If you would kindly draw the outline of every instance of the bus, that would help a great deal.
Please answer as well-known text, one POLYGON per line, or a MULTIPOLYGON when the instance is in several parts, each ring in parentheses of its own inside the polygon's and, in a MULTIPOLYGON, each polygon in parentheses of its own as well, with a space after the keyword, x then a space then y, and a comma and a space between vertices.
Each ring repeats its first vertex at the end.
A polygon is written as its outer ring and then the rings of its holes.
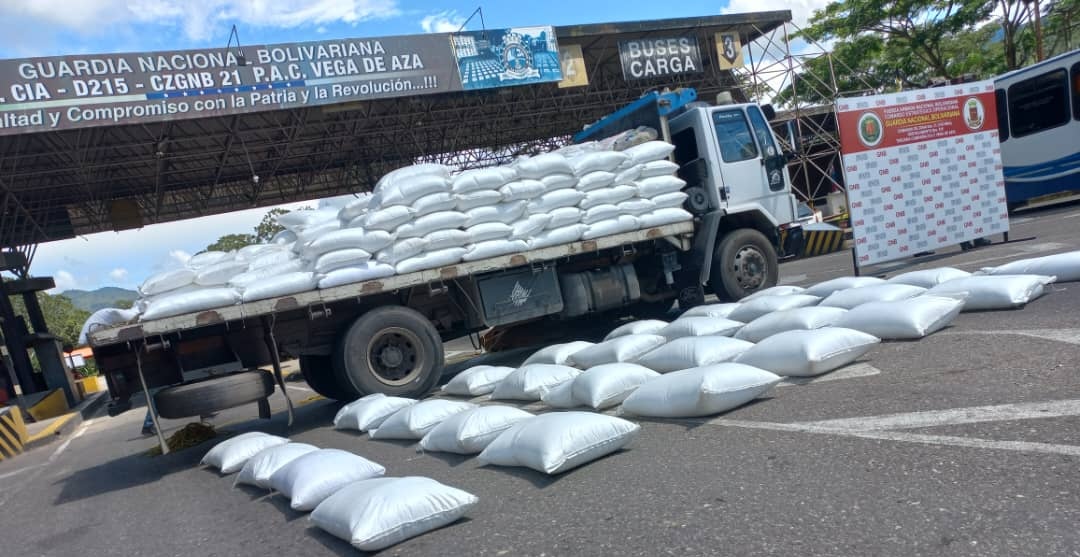
POLYGON ((1052 198, 1056 200, 1080 194, 1080 49, 999 76, 994 80, 1007 202, 1010 209, 1042 202, 1052 198))

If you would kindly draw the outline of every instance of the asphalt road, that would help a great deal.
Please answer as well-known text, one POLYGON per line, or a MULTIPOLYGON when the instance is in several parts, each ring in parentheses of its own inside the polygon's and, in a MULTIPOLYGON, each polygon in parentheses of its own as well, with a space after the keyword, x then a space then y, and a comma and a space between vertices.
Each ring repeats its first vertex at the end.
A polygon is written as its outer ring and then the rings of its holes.
MULTIPOLYGON (((953 327, 920 341, 884 343, 855 365, 803 384, 781 385, 756 402, 714 419, 642 421, 642 434, 623 451, 555 478, 523 469, 483 468, 469 458, 418 453, 412 444, 371 440, 327 427, 339 404, 318 400, 300 406, 291 429, 281 412, 270 423, 254 420, 254 407, 225 412, 213 420, 234 433, 257 428, 320 446, 347 449, 384 464, 391 475, 424 475, 477 494, 481 501, 465 520, 383 551, 387 555, 1004 555, 1080 555, 1080 283, 1063 284, 1022 310, 962 314, 953 327)), ((63 441, 0 464, 0 537, 7 555, 207 555, 355 555, 346 544, 316 529, 281 497, 232 487, 232 479, 197 466, 210 444, 160 457, 143 456, 155 441, 139 436, 140 410, 114 418, 94 419, 63 441)), ((971 270, 1034 255, 1080 249, 1080 205, 1016 215, 1011 237, 1034 239, 970 251, 948 250, 918 261, 914 268, 948 265, 971 270)), ((852 272, 847 253, 783 264, 782 282, 808 284, 852 272)), ((310 396, 303 383, 289 383, 295 401, 310 396)))

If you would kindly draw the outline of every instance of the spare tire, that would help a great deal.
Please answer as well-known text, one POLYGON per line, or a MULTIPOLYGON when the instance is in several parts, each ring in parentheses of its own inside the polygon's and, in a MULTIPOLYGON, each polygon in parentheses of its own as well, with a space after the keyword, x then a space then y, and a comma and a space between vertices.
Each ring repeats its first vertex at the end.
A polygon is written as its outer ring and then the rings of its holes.
POLYGON ((161 390, 153 398, 158 415, 167 419, 174 419, 204 415, 245 404, 256 402, 269 396, 274 392, 274 379, 271 373, 260 370, 249 370, 222 376, 217 376, 161 390))

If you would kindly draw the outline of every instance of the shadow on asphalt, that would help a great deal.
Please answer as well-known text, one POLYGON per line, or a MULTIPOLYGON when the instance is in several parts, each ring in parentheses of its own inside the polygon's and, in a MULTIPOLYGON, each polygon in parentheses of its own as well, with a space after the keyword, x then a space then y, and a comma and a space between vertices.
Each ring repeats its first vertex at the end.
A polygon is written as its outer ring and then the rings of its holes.
POLYGON ((273 505, 277 510, 281 512, 284 517, 286 522, 292 522, 299 519, 307 517, 309 513, 304 511, 298 511, 291 508, 289 500, 281 494, 276 494, 273 496, 265 498, 265 501, 269 504, 273 505))
POLYGON ((334 554, 341 556, 348 556, 353 557, 359 555, 363 556, 374 555, 374 553, 362 552, 354 548, 347 542, 338 538, 314 526, 312 526, 306 529, 306 534, 325 548, 334 554))
POLYGON ((453 468, 474 460, 475 455, 463 455, 454 453, 440 452, 423 452, 424 456, 433 458, 441 461, 453 468))

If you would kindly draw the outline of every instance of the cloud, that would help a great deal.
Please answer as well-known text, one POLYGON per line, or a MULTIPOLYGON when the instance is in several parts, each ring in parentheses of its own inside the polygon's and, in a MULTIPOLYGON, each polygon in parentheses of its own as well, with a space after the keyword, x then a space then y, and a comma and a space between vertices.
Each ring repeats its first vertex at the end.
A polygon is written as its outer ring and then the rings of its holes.
POLYGON ((721 14, 726 14, 788 10, 792 11, 792 22, 801 27, 805 27, 808 20, 815 11, 823 9, 834 0, 730 0, 727 6, 721 10, 721 14))
POLYGON ((61 293, 68 290, 77 289, 79 286, 79 281, 75 278, 73 274, 65 270, 58 270, 53 276, 55 284, 55 288, 49 291, 53 293, 61 293))
POLYGON ((109 273, 109 277, 116 283, 122 283, 126 281, 129 275, 128 269, 123 268, 115 268, 109 273))
POLYGON ((457 32, 464 25, 466 18, 459 15, 455 10, 449 10, 427 15, 420 21, 420 25, 424 32, 429 33, 448 33, 457 32))
POLYGON ((0 2, 0 20, 23 18, 49 26, 60 26, 84 35, 96 34, 103 36, 140 24, 155 24, 180 30, 189 40, 200 41, 225 38, 230 25, 277 28, 292 28, 307 25, 338 23, 356 24, 363 21, 401 15, 395 0, 276 0, 272 2, 244 0, 130 0, 36 0, 27 2, 0 2), (95 25, 86 25, 91 20, 95 25))
POLYGON ((179 249, 175 249, 170 251, 168 255, 171 261, 183 265, 187 263, 187 261, 191 259, 192 255, 184 250, 179 249))

